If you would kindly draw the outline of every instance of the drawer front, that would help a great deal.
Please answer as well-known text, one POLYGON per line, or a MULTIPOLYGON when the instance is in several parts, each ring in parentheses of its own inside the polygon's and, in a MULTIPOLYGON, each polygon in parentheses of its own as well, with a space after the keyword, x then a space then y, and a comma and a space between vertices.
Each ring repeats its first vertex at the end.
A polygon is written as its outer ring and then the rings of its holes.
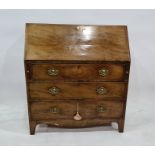
POLYGON ((47 83, 29 83, 30 98, 33 99, 53 100, 54 99, 94 99, 113 98, 121 98, 125 97, 126 87, 126 83, 116 82, 111 82, 85 83, 87 82, 83 83, 65 82, 51 82, 47 83))
POLYGON ((123 65, 117 64, 35 64, 33 65, 32 66, 32 79, 35 80, 52 80, 50 81, 57 80, 75 81, 79 80, 84 81, 122 81, 124 78, 124 69, 123 65))
POLYGON ((122 116, 123 108, 124 104, 122 102, 118 101, 75 101, 54 101, 50 102, 33 102, 31 105, 31 112, 32 118, 33 120, 52 119, 70 119, 74 120, 74 117, 77 111, 77 105, 78 107, 78 111, 83 120, 87 119, 100 118, 117 118, 122 116))

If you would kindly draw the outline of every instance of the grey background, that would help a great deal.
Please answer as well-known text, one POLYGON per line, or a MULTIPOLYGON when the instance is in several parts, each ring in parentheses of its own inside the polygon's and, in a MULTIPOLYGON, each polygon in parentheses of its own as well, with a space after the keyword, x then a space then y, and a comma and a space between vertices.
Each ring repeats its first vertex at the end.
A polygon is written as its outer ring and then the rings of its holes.
POLYGON ((0 10, 0 90, 0 145, 155 145, 155 97, 155 49, 154 47, 155 43, 155 10, 0 10), (130 80, 126 115, 125 132, 122 134, 118 133, 116 129, 116 124, 114 124, 114 128, 110 127, 100 127, 81 129, 69 129, 47 128, 44 125, 37 127, 37 131, 35 136, 30 136, 29 134, 26 95, 24 71, 23 59, 24 53, 24 38, 25 24, 26 22, 49 23, 88 24, 104 24, 108 25, 112 24, 117 25, 122 24, 128 25, 129 37, 132 63, 131 64, 130 80))

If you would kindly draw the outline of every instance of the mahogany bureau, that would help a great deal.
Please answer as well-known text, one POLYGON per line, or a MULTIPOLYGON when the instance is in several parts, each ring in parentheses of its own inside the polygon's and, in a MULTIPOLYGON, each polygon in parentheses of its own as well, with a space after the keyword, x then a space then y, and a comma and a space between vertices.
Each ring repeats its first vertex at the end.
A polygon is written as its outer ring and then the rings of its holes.
POLYGON ((94 126, 109 125, 113 122, 118 123, 118 128, 119 132, 123 132, 124 127, 125 113, 127 97, 128 82, 130 63, 130 57, 128 40, 127 27, 125 26, 102 26, 80 25, 67 25, 45 24, 34 24, 30 23, 26 24, 25 47, 25 59, 24 57, 27 90, 28 108, 29 116, 30 134, 35 134, 35 129, 37 124, 44 123, 50 126, 55 126, 59 127, 72 128, 89 127, 94 126))

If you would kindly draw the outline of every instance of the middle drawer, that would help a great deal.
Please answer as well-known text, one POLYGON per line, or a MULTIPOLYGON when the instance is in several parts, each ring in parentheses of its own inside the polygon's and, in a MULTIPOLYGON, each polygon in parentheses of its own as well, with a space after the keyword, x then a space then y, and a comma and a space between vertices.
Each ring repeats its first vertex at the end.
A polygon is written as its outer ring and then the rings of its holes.
POLYGON ((126 94, 125 94, 127 86, 126 83, 120 82, 95 82, 97 83, 90 82, 92 83, 86 82, 79 83, 71 82, 45 82, 37 83, 39 82, 35 82, 33 83, 29 83, 30 98, 35 100, 36 99, 50 100, 57 99, 94 99, 113 98, 124 98, 126 94))

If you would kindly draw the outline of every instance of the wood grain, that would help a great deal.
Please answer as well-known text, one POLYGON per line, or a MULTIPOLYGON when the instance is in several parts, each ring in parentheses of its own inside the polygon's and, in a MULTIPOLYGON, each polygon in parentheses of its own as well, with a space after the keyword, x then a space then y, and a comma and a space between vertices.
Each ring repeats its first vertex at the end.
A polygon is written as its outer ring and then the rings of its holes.
POLYGON ((122 116, 123 108, 123 103, 119 101, 77 101, 63 101, 59 100, 61 101, 40 102, 32 102, 31 107, 32 119, 35 120, 39 120, 44 119, 42 120, 48 119, 52 120, 53 119, 73 119, 73 117, 76 113, 77 109, 77 103, 79 107, 79 110, 78 110, 80 114, 84 120, 86 119, 103 118, 107 118, 111 117, 112 118, 119 118, 122 116), (58 113, 52 113, 49 109, 53 107, 55 107, 60 110, 59 111, 58 113), (97 110, 98 106, 102 106, 105 110, 104 112, 98 112, 97 110))
POLYGON ((33 64, 32 67, 32 79, 29 80, 43 80, 41 81, 48 80, 52 81, 55 80, 76 81, 121 81, 125 80, 124 75, 125 73, 125 69, 123 65, 121 64, 51 64, 46 63, 42 64, 33 64), (50 69, 54 69, 59 70, 59 71, 58 75, 54 76, 50 76, 48 73, 49 68, 50 69), (102 69, 104 69, 108 70, 108 74, 104 76, 101 76, 98 71, 102 69))
POLYGON ((125 97, 126 85, 126 83, 116 82, 110 83, 112 82, 103 82, 85 83, 63 82, 48 82, 40 83, 34 82, 36 83, 29 83, 30 97, 30 98, 34 100, 37 99, 49 100, 56 99, 97 99, 112 98, 116 98, 121 99, 125 97), (53 87, 57 87, 60 91, 57 95, 51 95, 48 91, 48 90, 53 87), (107 91, 107 93, 103 95, 99 95, 96 91, 97 88, 101 88, 99 87, 104 87, 107 91))
POLYGON ((89 60, 100 61, 98 60, 107 61, 128 61, 130 60, 128 40, 127 31, 127 26, 101 26, 79 25, 64 25, 42 24, 27 24, 26 27, 25 50, 25 60, 62 60, 60 61, 67 60, 89 60))
POLYGON ((130 53, 129 48, 127 26, 82 25, 70 25, 48 24, 34 24, 29 23, 26 24, 25 47, 25 54, 24 59, 25 67, 26 83, 28 107, 30 134, 35 134, 35 129, 37 124, 44 123, 50 126, 54 126, 68 128, 76 128, 106 125, 111 125, 112 122, 117 122, 119 133, 124 131, 125 114, 127 97, 128 84, 130 65, 130 53), (83 119, 79 121, 74 120, 73 117, 77 110, 77 103, 79 106, 79 112, 83 119), (59 70, 59 74, 55 76, 48 76, 48 70, 52 68, 59 70), (56 87, 60 90, 58 94, 52 95, 48 92, 50 87, 56 87), (107 91, 107 93, 103 95, 99 95, 95 90, 100 87, 104 87, 107 91), (103 68, 108 69, 108 74, 104 77, 99 75, 99 70, 103 68), (59 113, 51 113, 51 107, 55 107, 59 109, 59 113), (104 107, 104 112, 97 112, 98 105, 104 107))

